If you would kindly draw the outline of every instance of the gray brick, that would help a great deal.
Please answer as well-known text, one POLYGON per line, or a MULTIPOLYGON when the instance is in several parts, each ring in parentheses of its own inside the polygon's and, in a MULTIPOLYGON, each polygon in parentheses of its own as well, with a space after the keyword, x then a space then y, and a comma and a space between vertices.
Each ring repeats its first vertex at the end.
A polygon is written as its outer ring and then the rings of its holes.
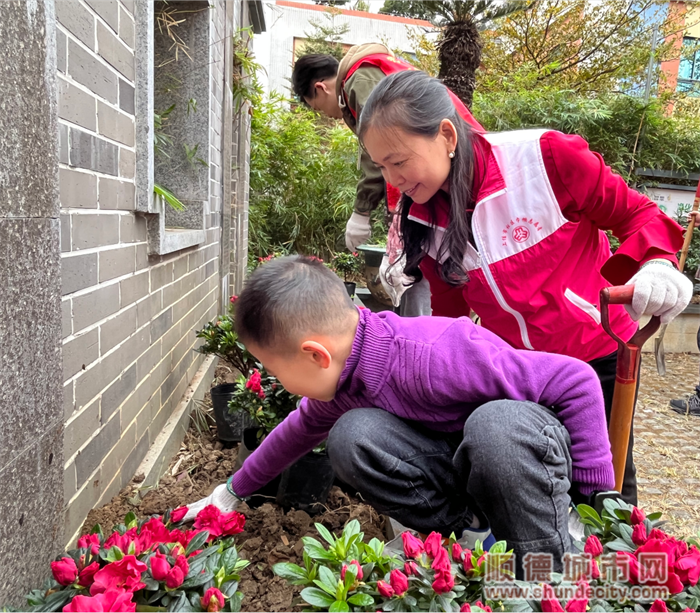
POLYGON ((135 113, 134 100, 134 87, 123 79, 119 79, 119 106, 121 110, 132 115, 135 113))
POLYGON ((101 17, 105 20, 110 27, 116 32, 118 28, 118 3, 114 0, 86 0, 87 4, 101 17))
POLYGON ((59 117, 63 119, 94 131, 96 129, 95 104, 96 100, 94 96, 73 85, 61 78, 58 79, 59 99, 59 117))
POLYGON ((95 47, 95 21, 94 17, 81 3, 76 0, 60 0, 55 3, 56 9, 56 15, 59 22, 65 28, 79 40, 92 50, 94 51, 95 47))
POLYGON ((151 372, 161 360, 162 356, 161 352, 162 348, 161 343, 159 342, 151 345, 147 351, 143 355, 138 358, 136 366, 137 366, 137 376, 139 381, 144 380, 151 372))
POLYGON ((136 232, 136 217, 135 213, 130 215, 120 215, 120 243, 131 243, 137 241, 136 232))
POLYGON ((77 480, 76 475, 75 464, 71 463, 64 471, 64 501, 67 502, 74 496, 77 491, 77 480))
POLYGON ((64 256, 61 258, 62 270, 62 294, 66 295, 97 284, 97 253, 88 254, 64 256))
POLYGON ((72 304, 70 299, 64 299, 61 304, 62 308, 62 333, 63 339, 71 334, 72 334, 72 304))
POLYGON ((84 132, 75 128, 70 128, 70 165, 92 170, 107 174, 118 175, 118 146, 97 137, 84 132))
POLYGON ((59 162, 63 164, 69 164, 70 159, 69 154, 69 129, 67 125, 63 123, 59 123, 59 162))
POLYGON ((148 246, 146 243, 141 243, 143 244, 136 245, 136 271, 147 269, 149 265, 148 246))
POLYGON ((183 285, 182 280, 171 284, 164 287, 163 292, 163 302, 164 306, 172 305, 179 300, 182 295, 186 293, 186 289, 183 289, 183 285))
POLYGON ((64 380, 69 379, 82 370, 84 370, 99 357, 98 331, 95 329, 78 336, 64 344, 62 349, 63 355, 63 376, 64 380))
POLYGON ((99 281, 102 282, 131 273, 135 271, 135 246, 129 246, 127 247, 104 250, 99 252, 99 281))
POLYGON ((135 363, 128 369, 106 390, 102 393, 102 405, 101 418, 103 423, 107 422, 111 416, 120 406, 129 395, 135 390, 137 382, 136 375, 137 367, 135 363))
POLYGON ((136 442, 136 425, 134 424, 125 432, 121 436, 118 442, 105 458, 102 464, 102 473, 108 479, 119 474, 118 483, 118 488, 121 488, 121 483, 120 468, 135 446, 136 442))
POLYGON ((106 424, 78 455, 75 460, 78 484, 84 483, 98 466, 106 454, 107 450, 111 449, 119 439, 120 431, 120 421, 117 415, 111 421, 106 424))
POLYGON ((130 146, 134 146, 134 119, 103 103, 98 100, 98 132, 103 135, 111 139, 130 146))
POLYGON ((149 274, 147 270, 143 272, 127 278, 120 281, 121 303, 121 308, 134 303, 148 294, 149 288, 149 274))
POLYGON ((189 259, 187 255, 183 255, 176 260, 174 264, 174 277, 176 281, 188 273, 188 259, 189 259))
POLYGON ((119 158, 119 176, 124 178, 133 179, 135 175, 135 156, 134 152, 120 147, 119 158))
POLYGON ((134 13, 134 4, 133 0, 121 0, 121 3, 130 13, 132 16, 134 13))
POLYGON ((115 284, 100 288, 82 296, 73 297, 74 329, 77 332, 115 313, 119 308, 119 284, 115 284))
POLYGON ((100 427, 100 399, 98 398, 70 421, 65 427, 64 442, 64 457, 66 461, 73 456, 100 427))
POLYGON ((122 39, 130 48, 134 49, 134 21, 127 11, 123 9, 120 9, 119 30, 119 34, 122 39))
POLYGON ((72 208, 97 208, 97 177, 93 174, 65 168, 59 169, 59 190, 61 205, 63 209, 72 208))
POLYGON ((71 214, 72 236, 72 246, 73 250, 87 249, 101 246, 105 246, 118 243, 119 238, 119 222, 118 215, 112 214, 71 214))
POLYGON ((150 333, 151 343, 155 342, 159 338, 172 326, 172 310, 170 307, 151 322, 150 333))
POLYGON ((137 310, 135 304, 123 312, 118 314, 115 318, 105 321, 100 327, 100 352, 104 354, 126 339, 136 331, 136 320, 137 310))
MULTIPOLYGON (((67 538, 71 538, 81 527, 87 515, 96 505, 99 498, 100 491, 99 486, 100 475, 96 475, 98 483, 96 487, 94 482, 86 485, 71 501, 66 510, 64 525, 64 533, 67 538)), ((79 483, 79 487, 83 485, 79 483)))
POLYGON ((172 262, 159 266, 151 268, 151 292, 159 289, 165 285, 173 282, 173 266, 172 262))
POLYGON ((116 104, 118 95, 118 78, 116 74, 96 58, 73 41, 69 39, 68 48, 68 74, 74 79, 98 95, 112 103, 116 104))
POLYGON ((59 30, 56 30, 56 41, 57 63, 57 70, 65 75, 67 64, 67 38, 65 34, 59 30))
POLYGON ((133 182, 112 179, 100 177, 99 182, 99 205, 100 209, 130 210, 134 210, 135 206, 134 197, 135 199, 135 190, 133 182))
POLYGON ((71 252, 71 224, 70 215, 60 215, 61 246, 61 252, 71 252))
POLYGON ((98 23, 97 30, 98 52, 106 61, 125 77, 132 82, 134 81, 134 53, 122 43, 109 29, 98 23))
POLYGON ((137 315, 138 325, 141 326, 150 321, 156 313, 159 313, 162 309, 162 292, 157 292, 152 294, 145 299, 137 303, 137 315))
POLYGON ((63 399, 64 417, 64 421, 67 421, 74 412, 74 381, 71 381, 65 384, 63 388, 63 399))
POLYGON ((144 433, 134 449, 124 463, 121 469, 121 473, 122 485, 126 484, 132 478, 149 449, 149 438, 147 433, 144 433))

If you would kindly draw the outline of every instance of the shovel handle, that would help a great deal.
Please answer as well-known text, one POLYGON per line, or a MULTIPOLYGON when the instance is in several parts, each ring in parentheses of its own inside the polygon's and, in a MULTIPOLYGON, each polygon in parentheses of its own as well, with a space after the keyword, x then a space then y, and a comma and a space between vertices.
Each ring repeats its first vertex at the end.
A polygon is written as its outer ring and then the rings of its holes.
POLYGON ((631 304, 634 292, 634 286, 629 286, 616 286, 604 288, 600 291, 600 299, 601 321, 604 330, 618 343, 619 351, 623 352, 626 348, 633 347, 641 348, 648 339, 656 333, 660 326, 660 318, 657 316, 652 316, 647 324, 636 332, 632 338, 627 342, 623 341, 611 328, 609 320, 609 305, 620 305, 631 304))
POLYGON ((616 286, 605 288, 601 291, 601 303, 614 304, 632 304, 632 300, 634 292, 634 286, 626 286, 616 286))

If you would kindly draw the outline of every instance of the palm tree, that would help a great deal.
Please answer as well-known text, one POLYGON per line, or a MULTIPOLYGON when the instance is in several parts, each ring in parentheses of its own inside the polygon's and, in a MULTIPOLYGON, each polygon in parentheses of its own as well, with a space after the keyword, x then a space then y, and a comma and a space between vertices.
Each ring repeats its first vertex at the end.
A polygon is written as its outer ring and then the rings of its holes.
POLYGON ((528 9, 532 4, 530 0, 443 0, 437 1, 423 0, 414 4, 419 4, 433 15, 433 22, 443 28, 438 43, 438 51, 440 63, 439 78, 470 108, 475 85, 475 73, 481 62, 482 43, 480 38, 479 31, 491 26, 494 20, 517 11, 528 9))

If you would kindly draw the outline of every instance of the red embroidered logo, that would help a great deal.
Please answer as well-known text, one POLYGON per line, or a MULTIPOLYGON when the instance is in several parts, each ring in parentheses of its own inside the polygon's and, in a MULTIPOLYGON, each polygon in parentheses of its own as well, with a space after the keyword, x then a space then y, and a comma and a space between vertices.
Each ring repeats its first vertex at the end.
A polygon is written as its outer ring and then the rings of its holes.
POLYGON ((512 230, 512 236, 515 241, 519 243, 526 241, 530 235, 530 231, 524 226, 518 226, 512 230))

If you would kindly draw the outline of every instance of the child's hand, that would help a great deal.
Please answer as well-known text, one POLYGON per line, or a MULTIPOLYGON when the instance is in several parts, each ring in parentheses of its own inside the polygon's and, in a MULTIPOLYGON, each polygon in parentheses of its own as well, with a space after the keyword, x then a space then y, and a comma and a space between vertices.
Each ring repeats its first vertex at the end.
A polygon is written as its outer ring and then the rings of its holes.
POLYGON ((182 521, 188 522, 194 520, 198 513, 207 506, 212 505, 216 506, 221 511, 227 513, 235 510, 240 505, 240 500, 232 495, 228 492, 226 482, 216 487, 209 496, 202 499, 187 506, 187 512, 182 521))

